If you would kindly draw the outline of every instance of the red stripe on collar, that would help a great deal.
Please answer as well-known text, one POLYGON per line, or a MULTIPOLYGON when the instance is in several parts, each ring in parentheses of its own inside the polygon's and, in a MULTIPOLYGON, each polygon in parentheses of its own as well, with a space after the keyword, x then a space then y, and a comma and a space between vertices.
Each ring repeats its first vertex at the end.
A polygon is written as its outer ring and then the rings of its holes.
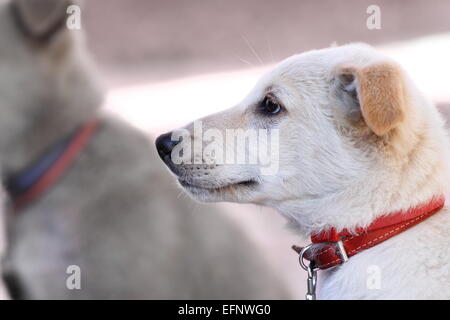
MULTIPOLYGON (((395 212, 381 217, 377 219, 370 225, 366 228, 359 228, 354 233, 344 229, 342 232, 336 232, 335 228, 326 232, 322 232, 311 237, 312 244, 308 250, 304 253, 304 258, 314 263, 315 267, 322 269, 327 269, 343 263, 349 258, 386 240, 410 228, 426 219, 441 210, 445 203, 445 197, 443 195, 433 198, 428 203, 411 208, 406 211, 395 212)), ((294 250, 300 253, 302 248, 294 246, 294 250)))
POLYGON ((13 197, 13 206, 15 210, 20 209, 27 205, 40 196, 54 185, 70 167, 77 157, 77 156, 84 148, 90 140, 98 126, 98 120, 95 119, 82 126, 74 135, 63 152, 58 159, 26 192, 13 197))

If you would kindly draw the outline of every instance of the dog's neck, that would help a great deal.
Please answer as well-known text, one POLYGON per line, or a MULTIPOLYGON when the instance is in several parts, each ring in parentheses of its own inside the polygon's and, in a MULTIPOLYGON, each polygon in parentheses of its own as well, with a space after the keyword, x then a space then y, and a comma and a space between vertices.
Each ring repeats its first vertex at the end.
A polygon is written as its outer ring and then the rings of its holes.
POLYGON ((77 107, 76 101, 61 102, 60 106, 48 106, 48 108, 40 108, 41 112, 38 118, 34 120, 30 115, 25 115, 16 123, 20 124, 13 130, 5 144, 1 145, 1 165, 3 175, 8 175, 21 170, 52 147, 56 143, 65 138, 77 128, 94 118, 100 105, 101 98, 92 96, 92 101, 84 101, 85 105, 77 107))
POLYGON ((367 179, 358 183, 352 188, 343 192, 339 192, 327 195, 321 198, 317 198, 313 200, 291 200, 287 207, 283 204, 277 209, 289 217, 290 222, 290 226, 296 230, 301 234, 308 237, 314 234, 334 228, 340 231, 344 229, 353 230, 359 227, 363 228, 368 226, 380 216, 407 209, 427 202, 433 197, 443 193, 443 188, 436 183, 425 186, 419 191, 415 188, 404 188, 398 191, 393 191, 391 186, 387 186, 379 185, 379 189, 371 190, 366 185, 372 179, 367 179))
POLYGON ((280 203, 274 206, 288 218, 291 226, 303 235, 308 236, 332 228, 338 230, 347 229, 352 230, 358 227, 366 227, 379 217, 390 213, 408 209, 414 206, 425 203, 433 197, 445 193, 445 189, 449 179, 448 165, 450 164, 447 137, 439 116, 436 114, 433 130, 405 130, 399 133, 398 149, 398 157, 386 160, 377 165, 369 166, 363 176, 358 176, 342 184, 335 191, 314 198, 306 199, 299 198, 280 203))

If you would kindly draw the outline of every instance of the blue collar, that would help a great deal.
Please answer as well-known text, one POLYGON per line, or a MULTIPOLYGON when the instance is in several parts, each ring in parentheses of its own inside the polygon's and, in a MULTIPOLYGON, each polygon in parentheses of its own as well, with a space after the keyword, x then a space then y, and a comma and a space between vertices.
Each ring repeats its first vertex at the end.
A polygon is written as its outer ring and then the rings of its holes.
POLYGON ((54 165, 65 151, 73 137, 67 137, 64 139, 59 141, 46 152, 24 170, 9 177, 6 182, 6 189, 10 196, 13 198, 17 197, 25 193, 34 186, 39 179, 43 177, 48 170, 54 165))
POLYGON ((64 173, 89 141, 96 129, 98 124, 98 120, 93 120, 76 130, 66 137, 60 140, 22 171, 12 175, 6 179, 5 187, 12 201, 15 208, 21 207, 30 202, 36 198, 52 186, 64 173))

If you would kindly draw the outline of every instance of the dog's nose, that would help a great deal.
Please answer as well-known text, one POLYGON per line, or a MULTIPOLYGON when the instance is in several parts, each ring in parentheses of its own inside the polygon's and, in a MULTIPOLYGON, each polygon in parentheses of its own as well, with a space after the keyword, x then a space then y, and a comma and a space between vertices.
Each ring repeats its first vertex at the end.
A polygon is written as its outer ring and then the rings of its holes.
POLYGON ((168 160, 167 157, 168 155, 169 157, 173 149, 181 140, 177 141, 173 141, 171 138, 172 134, 172 132, 168 132, 159 136, 156 140, 156 147, 158 151, 158 153, 162 160, 164 161, 168 160))

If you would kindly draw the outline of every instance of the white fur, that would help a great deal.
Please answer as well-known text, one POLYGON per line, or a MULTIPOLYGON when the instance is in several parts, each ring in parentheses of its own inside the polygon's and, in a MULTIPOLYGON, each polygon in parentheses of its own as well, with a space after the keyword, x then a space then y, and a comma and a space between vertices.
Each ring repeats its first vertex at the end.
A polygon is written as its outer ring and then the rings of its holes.
MULTIPOLYGON (((190 183, 184 187, 194 197, 203 201, 220 201, 249 202, 272 206, 284 215, 300 234, 306 236, 333 227, 339 230, 367 226, 380 215, 418 205, 443 192, 449 177, 448 170, 449 157, 447 136, 442 118, 433 104, 423 97, 403 70, 401 71, 408 100, 406 120, 396 128, 397 141, 389 155, 376 143, 371 143, 345 120, 346 116, 345 106, 336 93, 336 70, 347 66, 362 67, 378 62, 390 61, 365 44, 351 45, 308 52, 288 58, 263 77, 249 95, 237 106, 227 111, 202 119, 204 124, 224 130, 230 127, 252 128, 265 127, 280 129, 280 169, 276 175, 268 176, 257 175, 254 167, 224 165, 220 166, 182 166, 174 169, 180 180, 190 183), (254 108, 268 91, 275 92, 287 111, 271 122, 255 114, 254 108), (243 186, 236 183, 250 178, 258 182, 257 186, 243 186), (198 174, 199 170, 208 174, 198 174)), ((319 297, 327 299, 395 299, 450 298, 450 238, 448 234, 450 227, 449 210, 447 206, 442 211, 411 229, 353 257, 345 264, 329 271, 319 271, 319 297), (370 278, 368 266, 376 265, 381 272, 381 289, 369 289, 366 283, 370 278)))

